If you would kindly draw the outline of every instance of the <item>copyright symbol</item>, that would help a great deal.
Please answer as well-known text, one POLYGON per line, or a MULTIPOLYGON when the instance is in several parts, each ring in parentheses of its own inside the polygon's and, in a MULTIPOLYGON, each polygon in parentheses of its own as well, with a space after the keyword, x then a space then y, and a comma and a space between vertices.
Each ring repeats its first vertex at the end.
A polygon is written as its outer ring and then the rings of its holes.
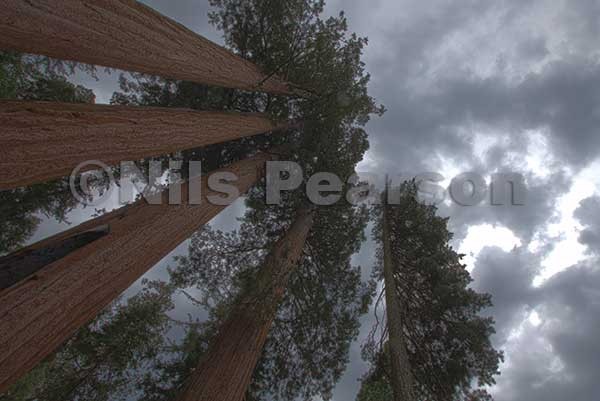
POLYGON ((69 177, 69 181, 70 189, 73 195, 78 201, 87 206, 95 206, 100 204, 109 197, 112 191, 115 179, 111 169, 103 162, 96 160, 82 162, 76 166, 69 177))

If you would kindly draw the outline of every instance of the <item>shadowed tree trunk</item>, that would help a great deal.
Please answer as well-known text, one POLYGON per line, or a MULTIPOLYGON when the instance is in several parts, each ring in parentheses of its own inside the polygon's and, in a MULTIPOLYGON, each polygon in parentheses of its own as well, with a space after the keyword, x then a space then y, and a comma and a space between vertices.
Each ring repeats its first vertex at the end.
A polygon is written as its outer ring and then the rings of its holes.
POLYGON ((265 115, 197 111, 185 109, 177 109, 40 102, 0 101, 0 124, 2 131, 0 138, 0 190, 8 189, 67 176, 82 162, 97 160, 110 165, 126 160, 130 161, 228 141, 267 132, 279 128, 286 128, 284 124, 277 126, 265 115))
POLYGON ((390 381, 392 385, 394 397, 394 401, 415 401, 415 396, 413 386, 414 382, 403 332, 403 325, 402 321, 403 309, 399 298, 396 292, 396 285, 394 275, 394 265, 390 241, 390 234, 389 223, 387 215, 388 211, 388 206, 384 204, 383 211, 383 231, 384 259, 384 278, 386 305, 386 312, 388 324, 390 356, 391 358, 391 374, 390 381))
MULTIPOLYGON (((96 227, 108 225, 108 233, 44 267, 38 272, 9 288, 0 292, 0 393, 31 369, 95 316, 106 306, 185 239, 226 207, 207 202, 205 197, 220 195, 208 189, 207 176, 191 180, 199 180, 203 197, 201 205, 191 205, 187 202, 188 185, 182 185, 182 205, 168 205, 168 192, 163 193, 163 204, 151 205, 143 200, 93 220, 24 249, 19 252, 24 253, 48 247, 96 227)), ((273 157, 261 153, 253 157, 233 164, 225 170, 236 175, 239 179, 231 184, 236 186, 240 193, 244 193, 263 175, 264 163, 273 157)))
POLYGON ((305 209, 300 211, 296 219, 283 237, 276 243, 267 257, 257 277, 246 292, 241 294, 227 320, 220 329, 215 341, 194 371, 178 401, 239 401, 243 400, 260 356, 279 304, 283 297, 290 275, 298 265, 307 236, 313 224, 312 212, 305 209))
POLYGON ((8 288, 34 273, 35 273, 45 266, 67 255, 75 250, 92 242, 109 233, 109 225, 103 225, 89 231, 76 234, 59 242, 53 243, 44 248, 32 249, 25 252, 16 252, 0 258, 0 290, 8 288))
POLYGON ((137 1, 109 0, 4 0, 0 14, 0 48, 44 55, 60 59, 76 61, 211 85, 292 95, 291 87, 276 76, 267 76, 255 65, 210 41, 137 1))

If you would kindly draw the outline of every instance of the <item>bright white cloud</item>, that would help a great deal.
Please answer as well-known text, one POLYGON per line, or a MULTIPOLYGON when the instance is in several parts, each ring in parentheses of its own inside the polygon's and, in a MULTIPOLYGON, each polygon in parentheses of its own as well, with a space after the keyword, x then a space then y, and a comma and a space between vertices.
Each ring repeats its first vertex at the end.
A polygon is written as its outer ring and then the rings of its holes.
POLYGON ((553 249, 542 262, 542 269, 539 275, 534 279, 534 285, 539 286, 556 274, 578 263, 586 258, 586 247, 579 242, 579 233, 582 228, 581 224, 574 216, 574 211, 578 208, 581 201, 599 192, 600 186, 597 178, 600 173, 600 161, 596 161, 576 175, 570 191, 558 200, 555 214, 556 222, 548 225, 546 235, 555 242, 553 249))
POLYGON ((459 246, 459 252, 466 255, 463 261, 466 264, 469 271, 473 270, 477 256, 484 247, 489 246, 495 246, 500 248, 507 253, 516 247, 521 246, 521 241, 512 231, 505 227, 499 226, 495 226, 488 224, 469 226, 469 228, 466 236, 459 246))

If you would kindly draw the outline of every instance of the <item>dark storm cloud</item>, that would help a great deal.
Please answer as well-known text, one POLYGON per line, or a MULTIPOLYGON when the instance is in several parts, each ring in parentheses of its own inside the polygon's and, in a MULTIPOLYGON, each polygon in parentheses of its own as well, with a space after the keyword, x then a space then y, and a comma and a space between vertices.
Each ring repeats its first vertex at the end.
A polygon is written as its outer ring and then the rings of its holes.
POLYGON ((583 244, 588 246, 589 252, 593 253, 600 254, 600 197, 596 196, 583 200, 578 208, 575 212, 574 215, 585 228, 580 233, 579 241, 583 244))
MULTIPOLYGON (((520 79, 509 78, 500 67, 509 62, 503 59, 504 54, 498 51, 498 72, 489 76, 481 76, 468 67, 468 60, 461 60, 461 65, 445 64, 433 74, 429 71, 432 63, 439 61, 429 56, 443 41, 485 16, 495 15, 509 23, 538 2, 470 2, 457 4, 449 2, 405 3, 376 2, 374 3, 333 2, 332 9, 337 5, 347 10, 352 20, 352 28, 371 37, 367 55, 368 67, 373 76, 372 92, 390 110, 382 119, 374 119, 370 126, 372 155, 381 171, 392 173, 399 170, 417 170, 442 155, 458 164, 471 165, 475 163, 472 140, 463 134, 465 130, 485 134, 489 129, 509 135, 509 143, 498 149, 497 155, 511 151, 523 152, 529 130, 547 130, 551 147, 558 158, 580 168, 600 152, 600 136, 596 132, 600 117, 598 108, 600 68, 595 58, 576 52, 595 30, 591 21, 575 31, 569 26, 567 31, 576 39, 572 51, 577 57, 547 64, 539 71, 528 73, 520 79), (388 24, 373 25, 366 16, 370 12, 381 17, 392 15, 388 24)), ((514 52, 519 61, 538 62, 549 55, 546 39, 538 31, 514 38, 514 52)), ((569 3, 563 13, 567 21, 573 15, 594 15, 594 5, 582 1, 569 3)))
MULTIPOLYGON (((509 203, 502 205, 491 205, 489 186, 485 198, 479 206, 462 206, 453 201, 449 206, 440 204, 440 213, 445 216, 451 216, 449 224, 457 239, 463 239, 470 225, 489 224, 498 224, 508 228, 525 243, 529 242, 537 231, 549 222, 554 213, 558 197, 566 192, 570 188, 571 180, 560 171, 542 180, 533 177, 529 174, 525 174, 525 200, 523 205, 513 205, 509 203)), ((508 166, 499 170, 509 172, 513 170, 508 166)), ((480 175, 490 171, 494 171, 493 167, 486 171, 479 171, 480 175)), ((494 245, 494 238, 488 239, 490 245, 494 245)))
POLYGON ((389 110, 386 116, 370 126, 375 134, 374 150, 383 167, 389 169, 397 165, 397 159, 411 169, 437 154, 446 154, 456 162, 470 164, 474 156, 472 144, 461 132, 466 129, 474 129, 484 133, 489 129, 509 135, 510 141, 505 151, 522 150, 529 130, 547 130, 551 148, 556 157, 576 167, 580 167, 597 157, 600 152, 600 136, 598 132, 600 121, 600 65, 592 60, 581 64, 566 62, 556 62, 547 66, 539 73, 531 73, 516 85, 501 76, 483 78, 472 75, 435 80, 435 88, 424 93, 403 94, 404 88, 397 88, 398 97, 389 96, 384 102, 389 110))
MULTIPOLYGON (((512 357, 499 380, 499 387, 496 396, 496 401, 518 401, 522 400, 541 401, 588 401, 596 398, 598 389, 597 374, 600 369, 600 344, 598 340, 600 333, 600 321, 596 318, 600 313, 600 271, 596 266, 596 262, 591 261, 570 268, 552 277, 540 288, 532 289, 527 293, 511 293, 536 310, 540 316, 541 324, 536 327, 526 324, 521 328, 522 334, 508 346, 512 357)), ((514 299, 507 303, 514 306, 519 303, 514 299)), ((517 281, 505 284, 518 285, 517 281)), ((506 300, 504 295, 496 298, 506 300)))
POLYGON ((598 260, 592 259, 558 273, 536 289, 532 284, 533 279, 539 272, 540 256, 547 252, 542 252, 535 255, 522 248, 508 252, 492 247, 483 250, 478 257, 473 274, 475 290, 492 294, 494 306, 489 312, 496 321, 497 334, 493 342, 506 350, 508 358, 499 378, 495 396, 496 401, 562 401, 567 399, 575 401, 588 401, 594 399, 598 389, 597 374, 600 369, 600 342, 600 322, 597 318, 600 314, 600 270, 597 266, 598 260), (532 325, 526 318, 535 310, 540 319, 540 325, 532 325))
POLYGON ((542 59, 551 54, 550 53, 547 47, 547 42, 545 38, 541 37, 531 37, 533 38, 528 38, 516 44, 516 51, 520 59, 524 59, 528 61, 534 61, 542 59))
POLYGON ((535 293, 532 286, 532 282, 539 270, 539 259, 522 248, 517 249, 507 253, 496 247, 487 247, 482 250, 476 261, 472 276, 474 280, 473 287, 475 291, 492 294, 494 306, 486 312, 495 319, 497 335, 494 341, 497 346, 502 346, 513 328, 524 319, 534 301, 535 293))
POLYGON ((600 271, 596 266, 596 262, 589 262, 569 269, 554 276, 541 289, 544 299, 540 304, 540 314, 549 318, 547 323, 542 328, 542 333, 552 346, 553 353, 560 359, 563 369, 558 378, 546 381, 544 400, 568 400, 579 401, 590 400, 598 396, 598 373, 600 369, 600 341, 600 319, 600 271))
POLYGON ((393 93, 393 88, 384 89, 386 85, 404 82, 413 75, 424 73, 427 66, 426 56, 430 49, 438 45, 442 39, 463 27, 471 21, 479 18, 494 8, 494 3, 471 0, 463 0, 459 7, 453 2, 442 0, 435 0, 426 2, 377 0, 368 2, 357 0, 329 0, 327 10, 331 14, 336 14, 343 9, 349 17, 351 30, 371 39, 366 50, 368 61, 368 69, 374 73, 372 79, 374 87, 382 85, 381 92, 393 93))

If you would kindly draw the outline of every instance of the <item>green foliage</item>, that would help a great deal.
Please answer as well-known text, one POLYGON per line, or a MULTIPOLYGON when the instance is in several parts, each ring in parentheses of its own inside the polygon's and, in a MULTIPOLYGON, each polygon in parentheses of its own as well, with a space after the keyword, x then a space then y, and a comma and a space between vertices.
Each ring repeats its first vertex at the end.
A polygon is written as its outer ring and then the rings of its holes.
POLYGON ((74 103, 94 103, 95 97, 92 90, 86 88, 80 85, 74 85, 61 76, 45 76, 41 74, 33 79, 30 79, 24 82, 17 95, 19 99, 37 101, 50 101, 74 103))
POLYGON ((385 378, 381 378, 380 380, 374 380, 368 381, 363 383, 357 397, 357 401, 393 401, 393 395, 391 386, 385 378))
POLYGON ((17 98, 17 90, 23 74, 21 63, 21 58, 19 54, 12 52, 0 52, 0 98, 4 99, 17 98))
POLYGON ((359 392, 357 396, 357 401, 394 401, 393 392, 389 377, 391 373, 391 363, 389 355, 389 344, 385 343, 380 351, 374 356, 372 369, 362 380, 362 384, 359 392))
MULTIPOLYGON (((473 384, 483 387, 493 384, 502 355, 491 346, 490 337, 494 332, 492 319, 481 317, 480 312, 491 305, 490 294, 479 294, 469 287, 471 278, 461 261, 462 255, 456 253, 449 244, 452 235, 447 228, 447 219, 437 216, 435 206, 421 203, 417 196, 417 186, 414 181, 404 183, 396 194, 400 203, 376 209, 377 222, 373 234, 380 239, 383 231, 381 213, 386 212, 389 220, 390 238, 394 265, 395 289, 403 307, 402 321, 405 327, 404 334, 407 344, 411 366, 416 382, 419 399, 436 400, 463 399, 484 394, 483 390, 471 394, 471 388, 473 384)), ((383 351, 372 342, 367 350, 373 359, 383 351)), ((383 253, 381 246, 378 250, 379 265, 376 274, 378 279, 382 278, 381 264, 383 253)))
POLYGON ((53 356, 36 368, 0 399, 4 401, 30 400, 49 401, 75 400, 98 401, 113 399, 124 399, 135 390, 135 386, 139 382, 136 370, 144 368, 144 364, 160 353, 164 334, 169 328, 171 323, 165 312, 172 308, 171 297, 172 288, 163 283, 153 282, 147 284, 144 290, 124 303, 116 301, 90 324, 82 329, 53 356))
POLYGON ((50 182, 12 190, 0 191, 0 254, 8 253, 17 249, 25 243, 33 233, 41 221, 40 216, 51 217, 59 221, 65 221, 66 213, 74 207, 77 202, 70 191, 67 179, 50 182))
MULTIPOLYGON (((188 108, 199 110, 212 110, 246 112, 259 112, 264 111, 264 105, 261 105, 261 94, 252 94, 232 89, 212 87, 191 82, 171 80, 132 72, 129 76, 121 75, 120 80, 120 92, 115 92, 111 100, 111 104, 126 105, 188 108)), ((244 158, 251 152, 268 148, 286 143, 290 135, 295 135, 293 131, 287 134, 277 133, 270 133, 245 138, 225 143, 212 145, 197 149, 192 149, 180 151, 174 154, 162 155, 162 159, 180 159, 182 163, 181 172, 186 173, 188 160, 202 160, 202 170, 207 172, 244 158)), ((146 161, 139 164, 141 170, 145 171, 146 161)))
MULTIPOLYGON (((373 289, 361 282, 360 268, 349 263, 350 257, 357 251, 364 236, 363 232, 368 217, 366 209, 348 206, 318 210, 315 225, 304 248, 304 258, 291 277, 284 299, 280 305, 261 360, 256 370, 248 399, 253 400, 271 399, 276 400, 302 399, 309 400, 317 395, 329 400, 333 388, 345 369, 350 343, 358 335, 359 317, 366 312, 373 289)), ((193 236, 189 255, 178 259, 178 264, 171 272, 173 283, 179 287, 193 287, 202 297, 196 300, 203 308, 211 310, 214 325, 227 316, 227 312, 237 299, 237 294, 244 293, 248 287, 256 286, 255 277, 270 247, 285 231, 285 226, 290 223, 285 214, 273 219, 257 219, 256 214, 271 214, 263 209, 249 209, 238 231, 226 233, 206 227, 193 236)), ((180 369, 193 367, 179 363, 180 369)), ((186 376, 185 371, 180 371, 177 376, 186 376)))
MULTIPOLYGON (((77 200, 72 196, 67 178, 49 182, 0 192, 0 255, 16 250, 28 240, 41 221, 40 217, 53 218, 61 222, 65 221, 66 214, 76 206, 77 200)), ((87 103, 93 101, 94 96, 92 91, 81 86, 73 85, 58 73, 60 64, 49 64, 48 60, 27 56, 12 52, 0 52, 0 98, 27 100, 53 101, 87 103)))
MULTIPOLYGON (((218 316, 217 310, 212 310, 211 317, 208 321, 201 322, 190 317, 188 322, 173 321, 176 327, 183 330, 182 340, 176 341, 168 341, 169 345, 158 355, 148 360, 148 364, 142 373, 138 371, 140 380, 136 387, 137 395, 130 394, 129 399, 137 399, 147 401, 159 401, 174 400, 180 392, 187 379, 218 332, 217 324, 223 316, 218 316)), ((163 338, 164 343, 169 338, 163 338)))
MULTIPOLYGON (((290 81, 310 90, 311 95, 305 98, 291 98, 259 93, 249 93, 233 89, 211 88, 201 85, 134 74, 132 79, 121 78, 121 92, 113 95, 112 103, 181 107, 270 113, 276 120, 293 120, 301 122, 302 127, 279 140, 280 135, 271 136, 265 145, 287 144, 289 150, 282 157, 299 162, 308 176, 318 171, 338 172, 341 177, 348 177, 369 146, 363 127, 371 114, 381 114, 384 110, 368 95, 367 86, 370 78, 361 59, 362 51, 368 41, 348 32, 347 21, 343 14, 323 20, 320 16, 324 3, 320 1, 303 1, 218 0, 210 3, 216 8, 211 14, 211 21, 223 31, 226 44, 235 52, 261 66, 267 74, 277 73, 290 81)), ((248 143, 240 142, 242 147, 248 148, 248 143)), ((226 153, 231 146, 222 146, 226 153)))
MULTIPOLYGON (((320 17, 324 3, 320 1, 292 1, 225 0, 210 2, 215 8, 210 20, 223 31, 226 43, 232 50, 258 64, 268 74, 277 74, 310 93, 309 97, 291 99, 268 95, 255 95, 255 111, 269 112, 277 119, 292 119, 302 122, 298 132, 287 137, 287 146, 281 158, 298 162, 307 177, 319 171, 333 172, 344 178, 349 177, 367 149, 368 143, 363 127, 371 114, 383 112, 367 94, 368 76, 360 59, 366 40, 347 33, 347 22, 343 15, 325 20, 320 17)), ((343 203, 330 207, 322 207, 315 210, 315 224, 304 247, 305 257, 292 275, 283 301, 280 306, 248 395, 249 400, 289 400, 297 398, 308 400, 318 396, 329 400, 333 388, 345 368, 350 343, 358 334, 358 318, 366 309, 373 289, 360 281, 360 268, 351 265, 350 259, 360 246, 366 221, 366 210, 343 203)), ((217 279, 228 277, 218 269, 213 280, 206 276, 212 267, 219 266, 226 272, 236 274, 232 280, 226 279, 219 292, 224 300, 235 300, 235 294, 254 284, 253 280, 262 260, 274 242, 284 234, 299 208, 306 207, 307 201, 302 190, 284 193, 281 205, 264 205, 264 182, 250 191, 246 201, 247 211, 236 239, 219 233, 220 244, 227 244, 231 250, 221 250, 214 261, 214 241, 206 241, 193 253, 194 269, 194 277, 213 283, 203 293, 213 293, 217 279)))
POLYGON ((122 74, 119 78, 120 92, 115 92, 111 99, 111 104, 163 107, 170 107, 189 108, 197 110, 221 110, 244 111, 259 111, 254 109, 255 105, 244 105, 241 98, 242 92, 234 89, 214 87, 187 81, 180 81, 137 73, 130 73, 126 75, 122 74))
POLYGON ((347 363, 350 343, 358 336, 359 317, 367 311, 373 289, 361 281, 360 267, 351 265, 350 258, 357 251, 364 236, 363 232, 367 219, 366 211, 362 208, 338 207, 317 210, 316 222, 305 245, 303 261, 292 276, 284 299, 281 304, 255 377, 251 392, 256 399, 290 400, 299 397, 304 400, 310 400, 320 396, 324 399, 330 399, 332 390, 344 371, 347 363))
MULTIPOLYGON (((36 56, 25 56, 18 53, 6 51, 0 51, 0 98, 11 99, 81 103, 92 103, 95 97, 92 91, 82 86, 70 83, 64 76, 73 72, 80 65, 67 63, 36 56)), ((94 71, 92 66, 82 66, 83 70, 94 71)))

